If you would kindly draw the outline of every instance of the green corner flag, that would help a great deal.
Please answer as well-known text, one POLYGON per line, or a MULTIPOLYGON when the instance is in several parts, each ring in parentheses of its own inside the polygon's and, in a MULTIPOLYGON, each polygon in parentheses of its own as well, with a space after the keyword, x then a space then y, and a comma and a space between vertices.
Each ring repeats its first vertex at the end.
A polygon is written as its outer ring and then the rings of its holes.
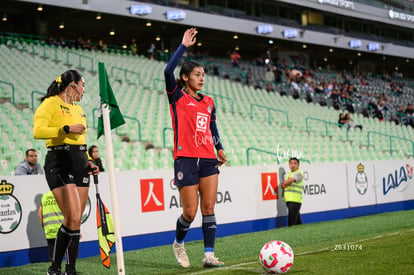
POLYGON ((104 134, 104 127, 102 113, 102 109, 104 105, 109 105, 110 119, 110 128, 113 129, 121 125, 125 124, 125 121, 121 113, 112 89, 110 84, 108 78, 104 63, 99 62, 98 67, 99 75, 99 79, 100 99, 101 101, 99 110, 98 129, 97 139, 104 134))

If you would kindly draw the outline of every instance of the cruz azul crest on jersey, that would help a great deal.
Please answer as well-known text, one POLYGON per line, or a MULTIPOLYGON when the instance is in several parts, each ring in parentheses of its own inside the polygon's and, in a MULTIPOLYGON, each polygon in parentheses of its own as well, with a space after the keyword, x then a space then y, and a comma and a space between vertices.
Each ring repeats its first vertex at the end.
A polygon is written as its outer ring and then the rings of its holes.
POLYGON ((206 132, 207 128, 208 120, 208 115, 200 112, 197 112, 196 127, 196 131, 199 131, 206 132))

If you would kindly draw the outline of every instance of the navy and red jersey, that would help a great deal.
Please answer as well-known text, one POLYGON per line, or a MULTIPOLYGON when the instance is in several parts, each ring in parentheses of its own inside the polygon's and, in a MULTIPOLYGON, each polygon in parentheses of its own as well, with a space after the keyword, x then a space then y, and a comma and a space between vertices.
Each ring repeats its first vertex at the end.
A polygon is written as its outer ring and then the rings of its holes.
POLYGON ((174 54, 164 70, 166 85, 166 90, 170 106, 170 111, 174 133, 174 160, 179 157, 216 158, 214 147, 218 150, 223 148, 220 141, 215 121, 216 117, 215 112, 214 102, 212 98, 199 93, 200 99, 196 99, 183 90, 178 87, 174 75, 174 70, 183 54, 187 49, 184 45, 180 45, 174 54))

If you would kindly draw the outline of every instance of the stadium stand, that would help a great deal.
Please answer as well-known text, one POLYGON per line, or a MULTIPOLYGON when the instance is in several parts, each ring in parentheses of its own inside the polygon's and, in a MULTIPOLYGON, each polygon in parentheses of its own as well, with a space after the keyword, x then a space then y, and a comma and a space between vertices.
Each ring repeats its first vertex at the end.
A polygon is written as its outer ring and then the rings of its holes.
MULTIPOLYGON (((88 145, 96 144, 103 152, 105 148, 104 139, 96 140, 97 111, 99 100, 97 66, 98 61, 104 62, 121 109, 126 118, 126 125, 119 127, 112 135, 115 152, 115 166, 117 171, 172 168, 172 134, 168 103, 164 91, 162 74, 165 63, 140 56, 132 56, 120 53, 82 50, 47 46, 41 43, 14 43, 10 41, 0 46, 0 95, 1 175, 10 175, 26 149, 32 147, 39 149, 39 162, 43 161, 46 152, 42 141, 34 140, 32 136, 33 112, 39 103, 38 99, 58 72, 73 67, 82 71, 86 80, 86 95, 81 104, 86 112, 89 126, 87 137, 88 145)), ((236 81, 209 74, 205 84, 205 93, 213 97, 218 107, 218 124, 231 166, 273 164, 294 154, 309 162, 327 162, 413 158, 413 128, 390 121, 380 121, 356 111, 353 119, 363 126, 363 130, 339 128, 336 122, 341 109, 336 110, 331 103, 321 107, 314 94, 313 102, 309 103, 302 97, 284 96, 277 92, 270 93, 236 81)), ((390 93, 390 83, 376 76, 367 77, 368 86, 356 84, 357 79, 348 72, 346 76, 354 82, 359 93, 390 93)), ((401 95, 390 95, 391 103, 396 106, 413 102, 413 81, 408 79, 393 79, 406 82, 401 95)), ((318 83, 324 79, 331 81, 340 73, 333 71, 319 71, 314 74, 314 80, 318 83)), ((261 67, 245 63, 253 72, 259 72, 255 77, 260 78, 261 67)), ((287 77, 278 87, 289 90, 287 77)), ((358 100, 352 104, 358 110, 358 100)), ((223 61, 222 68, 226 66, 223 61)))

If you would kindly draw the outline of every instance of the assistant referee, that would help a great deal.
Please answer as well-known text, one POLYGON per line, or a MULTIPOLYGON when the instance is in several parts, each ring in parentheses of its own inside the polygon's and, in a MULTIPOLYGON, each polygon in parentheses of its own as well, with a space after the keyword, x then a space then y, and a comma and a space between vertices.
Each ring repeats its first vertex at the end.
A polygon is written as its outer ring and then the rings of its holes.
POLYGON ((52 263, 48 270, 47 274, 62 274, 61 269, 62 257, 66 255, 66 274, 78 274, 75 267, 78 251, 80 232, 81 218, 86 205, 89 187, 89 171, 93 170, 95 174, 99 173, 98 167, 88 160, 87 148, 85 140, 86 126, 86 116, 81 106, 75 104, 81 100, 85 92, 85 82, 81 74, 75 70, 68 70, 56 78, 50 85, 45 96, 41 98, 41 103, 34 114, 34 139, 45 139, 47 150, 44 168, 47 182, 64 216, 64 221, 57 234, 52 259, 52 263))

